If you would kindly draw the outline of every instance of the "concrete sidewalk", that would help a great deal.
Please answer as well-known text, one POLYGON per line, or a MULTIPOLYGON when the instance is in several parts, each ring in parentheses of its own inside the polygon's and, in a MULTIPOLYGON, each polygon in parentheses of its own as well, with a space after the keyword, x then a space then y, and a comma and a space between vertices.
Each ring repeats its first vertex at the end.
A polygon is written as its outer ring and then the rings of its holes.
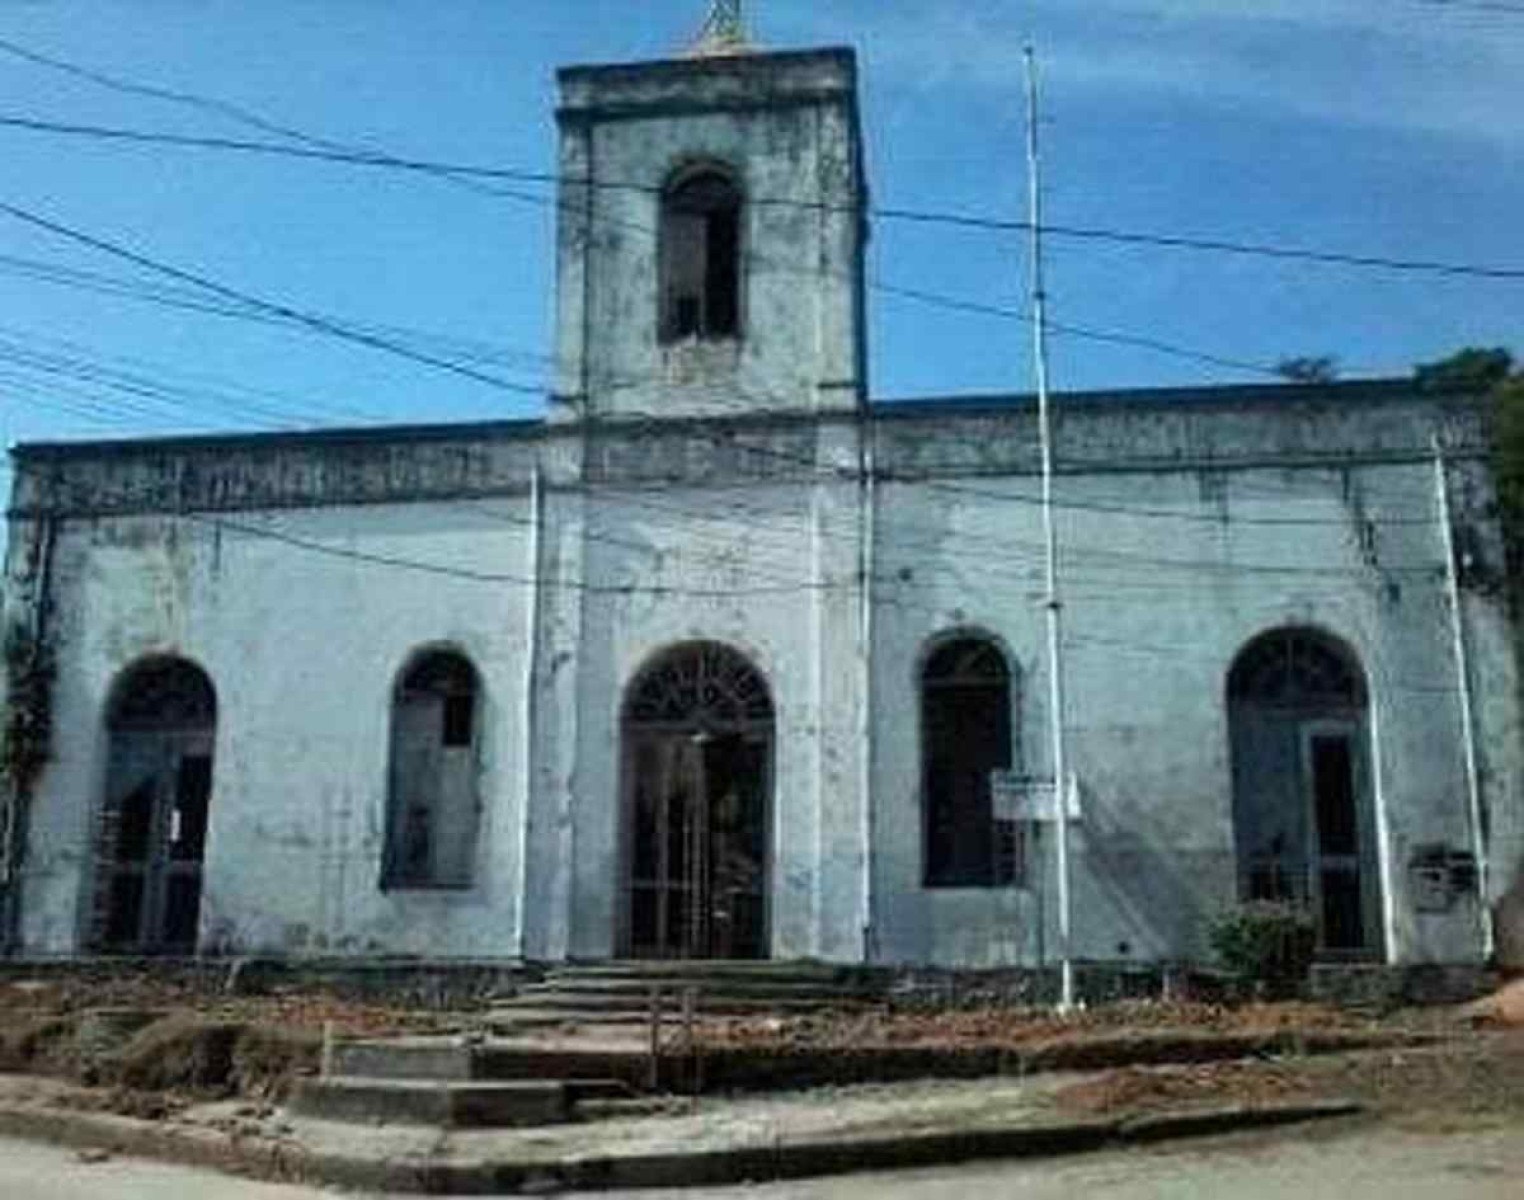
POLYGON ((661 1113, 617 1116, 578 1124, 509 1130, 450 1130, 405 1126, 358 1126, 306 1119, 233 1102, 194 1106, 162 1119, 148 1120, 101 1112, 103 1094, 35 1077, 0 1076, 0 1133, 209 1166, 266 1179, 324 1183, 378 1191, 465 1194, 735 1183, 1009 1157, 1074 1153, 1125 1143, 1354 1114, 1359 1106, 1343 1102, 1197 1110, 1128 1121, 1067 1119, 1052 1101, 1059 1088, 1090 1077, 1068 1073, 1037 1078, 858 1086, 731 1100, 670 1101, 661 1113))

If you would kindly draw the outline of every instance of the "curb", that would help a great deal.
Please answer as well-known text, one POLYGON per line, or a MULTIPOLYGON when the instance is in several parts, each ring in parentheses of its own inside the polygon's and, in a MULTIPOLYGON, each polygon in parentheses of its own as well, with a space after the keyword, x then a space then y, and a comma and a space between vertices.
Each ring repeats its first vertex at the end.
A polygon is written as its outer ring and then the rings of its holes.
POLYGON ((457 1195, 724 1185, 953 1164, 1000 1158, 1049 1157, 1349 1116, 1366 1111, 1358 1101, 1336 1100, 1314 1103, 1222 1108, 1129 1119, 813 1141, 701 1151, 606 1157, 577 1157, 554 1161, 386 1159, 311 1152, 291 1142, 184 1127, 107 1114, 0 1107, 0 1135, 171 1161, 269 1181, 332 1185, 360 1190, 457 1195))

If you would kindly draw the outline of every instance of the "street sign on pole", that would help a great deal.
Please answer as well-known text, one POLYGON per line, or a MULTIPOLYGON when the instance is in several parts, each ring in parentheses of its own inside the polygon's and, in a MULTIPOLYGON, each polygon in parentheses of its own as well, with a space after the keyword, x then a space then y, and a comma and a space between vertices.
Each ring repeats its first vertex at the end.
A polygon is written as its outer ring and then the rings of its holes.
MULTIPOLYGON (((1060 818, 1054 798, 1054 786, 1051 778, 1028 775, 1006 770, 995 770, 990 773, 993 816, 995 820, 1054 823, 1060 818)), ((1067 777, 1064 789, 1065 804, 1064 813, 1069 825, 1081 820, 1080 794, 1076 775, 1072 773, 1067 777)))

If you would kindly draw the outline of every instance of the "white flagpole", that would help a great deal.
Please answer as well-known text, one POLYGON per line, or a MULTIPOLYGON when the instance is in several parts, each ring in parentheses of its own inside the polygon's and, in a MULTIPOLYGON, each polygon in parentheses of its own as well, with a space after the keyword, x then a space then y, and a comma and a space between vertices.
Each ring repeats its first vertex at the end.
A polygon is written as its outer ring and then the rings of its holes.
POLYGON ((1061 623, 1054 500, 1054 458, 1047 356, 1047 312, 1042 251, 1042 202, 1040 169, 1037 67, 1032 47, 1025 48, 1028 102, 1027 143, 1028 162, 1033 354, 1039 410, 1042 483, 1042 510, 1045 540, 1047 629, 1051 746, 1056 839, 1059 949, 1061 968, 1060 1011, 1069 1011, 1075 1005, 1072 941, 1069 829, 1061 623))

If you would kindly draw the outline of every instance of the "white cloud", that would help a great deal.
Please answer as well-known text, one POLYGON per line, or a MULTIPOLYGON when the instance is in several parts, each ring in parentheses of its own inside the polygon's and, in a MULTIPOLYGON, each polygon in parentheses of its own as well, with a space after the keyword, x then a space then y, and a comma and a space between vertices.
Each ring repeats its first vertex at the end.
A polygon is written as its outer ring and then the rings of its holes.
POLYGON ((1524 147, 1524 111, 1519 80, 1524 79, 1524 15, 1487 14, 1411 0, 1091 0, 1084 2, 876 3, 842 1, 817 11, 811 23, 833 41, 851 29, 869 57, 869 70, 915 88, 957 84, 1013 92, 1020 82, 1020 49, 1031 38, 1037 43, 1049 89, 1060 99, 1064 89, 1162 92, 1186 96, 1204 104, 1230 105, 1324 121, 1459 136, 1524 147))

